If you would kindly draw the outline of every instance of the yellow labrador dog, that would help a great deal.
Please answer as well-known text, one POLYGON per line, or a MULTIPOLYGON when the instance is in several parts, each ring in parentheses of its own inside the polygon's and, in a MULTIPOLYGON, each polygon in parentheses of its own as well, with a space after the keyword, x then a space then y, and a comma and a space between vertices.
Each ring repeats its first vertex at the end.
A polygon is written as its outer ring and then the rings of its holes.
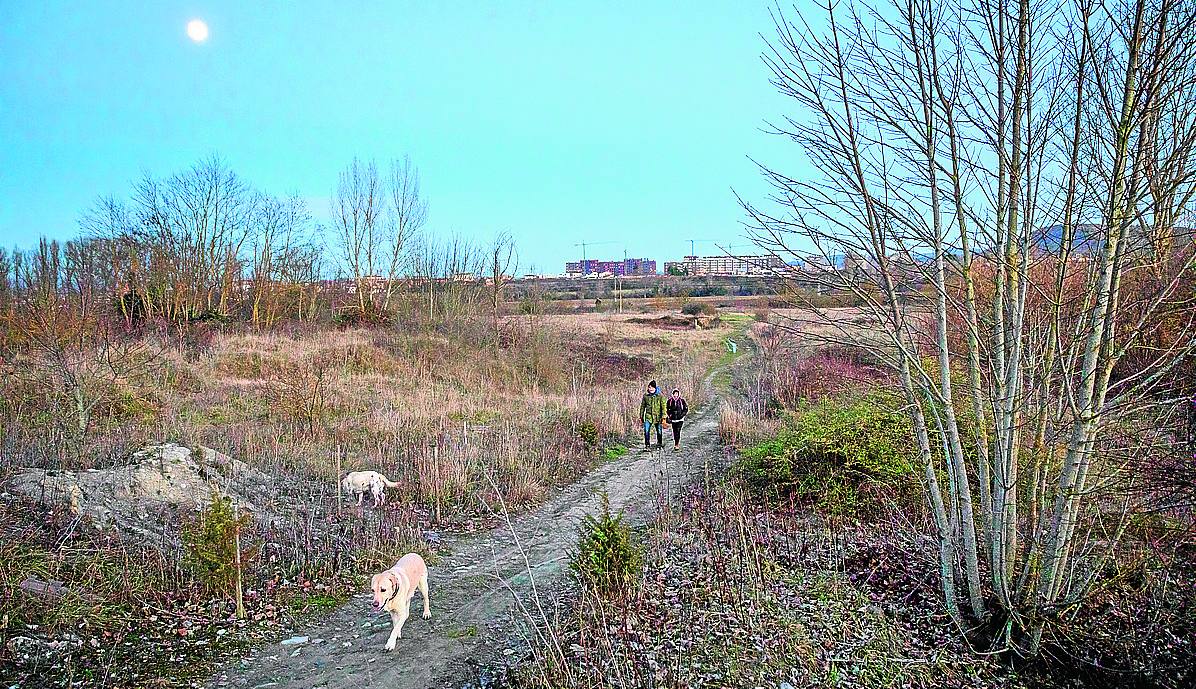
POLYGON ((390 613, 393 626, 391 634, 385 646, 385 650, 395 650, 397 639, 401 638, 402 628, 409 615, 410 602, 417 588, 423 595, 423 619, 430 619, 428 588, 428 571, 425 563, 421 556, 415 553, 407 553, 393 567, 372 577, 371 584, 375 609, 380 612, 384 610, 390 613))
POLYGON ((389 487, 393 488, 398 486, 399 484, 388 479, 381 473, 374 471, 355 471, 347 474, 341 481, 342 490, 351 497, 355 495, 357 499, 357 506, 361 506, 363 497, 367 493, 372 495, 374 507, 381 506, 385 501, 385 488, 389 487))

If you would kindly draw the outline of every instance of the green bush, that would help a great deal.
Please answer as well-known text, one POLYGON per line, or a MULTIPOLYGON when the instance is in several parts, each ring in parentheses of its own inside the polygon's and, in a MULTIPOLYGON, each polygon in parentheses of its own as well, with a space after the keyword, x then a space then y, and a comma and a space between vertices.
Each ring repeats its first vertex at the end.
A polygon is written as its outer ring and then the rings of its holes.
POLYGON ((640 574, 642 566, 642 549, 635 541, 631 528, 625 522, 623 513, 611 514, 608 496, 604 492, 601 497, 601 508, 598 515, 586 515, 579 529, 578 546, 570 566, 582 581, 602 593, 611 593, 630 587, 640 574))
POLYGON ((605 461, 612 461, 616 460, 624 455, 628 452, 628 448, 621 444, 614 444, 603 449, 602 454, 602 459, 605 461))
POLYGON ((599 438, 599 433, 595 424, 591 421, 585 421, 578 426, 577 431, 577 435, 584 441, 587 446, 592 447, 597 445, 599 438))
MULTIPOLYGON (((230 498, 213 491, 210 504, 191 523, 186 525, 181 534, 184 547, 184 562, 212 592, 222 595, 233 595, 237 573, 237 552, 236 543, 238 530, 243 534, 251 525, 251 517, 246 513, 236 514, 230 498)), ((253 549, 245 548, 243 538, 240 559, 242 570, 255 553, 253 549)))
POLYGON ((873 507, 864 496, 882 488, 889 496, 900 497, 917 484, 912 479, 917 460, 917 453, 910 420, 899 408, 898 400, 890 393, 877 391, 849 401, 829 397, 793 413, 777 437, 743 450, 732 472, 759 494, 772 499, 790 498, 812 502, 819 509, 836 515, 854 515, 873 507))

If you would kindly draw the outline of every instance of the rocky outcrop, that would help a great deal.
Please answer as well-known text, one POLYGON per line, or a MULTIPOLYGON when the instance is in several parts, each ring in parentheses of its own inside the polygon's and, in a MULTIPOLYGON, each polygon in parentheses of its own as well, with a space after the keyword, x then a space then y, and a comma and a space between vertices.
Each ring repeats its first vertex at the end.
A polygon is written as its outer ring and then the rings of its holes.
POLYGON ((146 447, 131 456, 128 465, 104 469, 73 471, 31 469, 15 473, 6 484, 10 492, 53 506, 60 506, 88 519, 98 528, 115 530, 126 535, 177 539, 177 529, 173 527, 180 513, 197 510, 209 504, 214 489, 235 498, 242 507, 251 511, 257 510, 248 496, 255 494, 268 494, 268 477, 244 463, 210 448, 200 446, 193 448, 173 443, 146 447))

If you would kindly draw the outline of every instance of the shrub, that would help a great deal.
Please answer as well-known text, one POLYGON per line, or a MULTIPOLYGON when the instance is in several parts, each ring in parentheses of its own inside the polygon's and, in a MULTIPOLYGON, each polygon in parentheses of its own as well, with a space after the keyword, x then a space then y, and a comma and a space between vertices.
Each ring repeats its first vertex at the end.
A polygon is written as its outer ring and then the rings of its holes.
POLYGON ((339 327, 348 328, 382 326, 390 324, 392 319, 390 314, 373 305, 368 305, 364 311, 358 306, 350 307, 338 312, 333 315, 332 322, 339 327))
POLYGON ((809 356, 783 358, 777 367, 775 377, 775 397, 780 404, 789 409, 798 408, 802 402, 816 402, 825 397, 840 395, 861 387, 873 385, 884 377, 883 371, 865 358, 865 354, 857 349, 836 347, 823 349, 809 356))
POLYGON ((704 302, 691 301, 682 306, 681 311, 684 315, 697 316, 701 315, 705 316, 714 316, 717 312, 717 308, 712 304, 704 302))
POLYGON ((601 507, 598 515, 586 515, 579 529, 578 547, 571 563, 571 568, 583 582, 601 593, 610 593, 630 587, 640 574, 642 566, 642 548, 636 543, 631 529, 625 521, 623 513, 611 514, 608 496, 604 492, 601 496, 601 507))
POLYGON ((333 373, 328 357, 317 356, 305 361, 287 363, 280 372, 267 377, 268 384, 266 395, 271 411, 280 417, 291 422, 296 432, 315 435, 321 430, 332 407, 331 394, 331 381, 333 373))
POLYGON ((612 461, 616 460, 624 455, 628 452, 628 448, 625 445, 619 444, 607 446, 602 452, 602 459, 605 461, 612 461))
MULTIPOLYGON (((184 562, 213 593, 231 596, 234 592, 238 571, 237 541, 239 532, 244 532, 251 525, 251 517, 246 513, 236 514, 231 499, 214 491, 210 503, 193 522, 185 526, 181 534, 184 547, 184 562)), ((242 572, 246 562, 254 556, 254 550, 242 547, 239 559, 242 572)))
POLYGON ((735 445, 744 434, 747 424, 747 416, 727 401, 723 401, 720 411, 718 431, 722 443, 728 445, 735 445))
POLYGON ((186 360, 197 361, 202 355, 211 350, 216 340, 218 329, 210 323, 199 322, 194 324, 180 326, 172 330, 172 339, 177 345, 186 360))
POLYGON ((917 459, 911 424, 890 393, 877 391, 848 402, 832 398, 824 399, 795 413, 776 437, 743 450, 733 472, 758 493, 770 498, 785 498, 809 501, 822 510, 837 515, 853 515, 873 507, 861 497, 868 489, 883 488, 891 495, 901 496, 916 484, 911 480, 917 459))
POLYGON ((589 447, 593 447, 597 445, 599 438, 598 430, 595 424, 591 421, 585 421, 578 426, 577 430, 577 434, 589 447))

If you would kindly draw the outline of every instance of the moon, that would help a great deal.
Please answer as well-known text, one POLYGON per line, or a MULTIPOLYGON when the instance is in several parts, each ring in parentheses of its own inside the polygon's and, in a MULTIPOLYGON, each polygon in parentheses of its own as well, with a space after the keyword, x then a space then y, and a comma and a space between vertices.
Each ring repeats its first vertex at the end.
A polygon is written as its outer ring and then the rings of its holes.
POLYGON ((203 43, 208 37, 209 33, 209 29, 206 23, 200 19, 193 19, 186 24, 186 33, 191 40, 196 43, 203 43))

